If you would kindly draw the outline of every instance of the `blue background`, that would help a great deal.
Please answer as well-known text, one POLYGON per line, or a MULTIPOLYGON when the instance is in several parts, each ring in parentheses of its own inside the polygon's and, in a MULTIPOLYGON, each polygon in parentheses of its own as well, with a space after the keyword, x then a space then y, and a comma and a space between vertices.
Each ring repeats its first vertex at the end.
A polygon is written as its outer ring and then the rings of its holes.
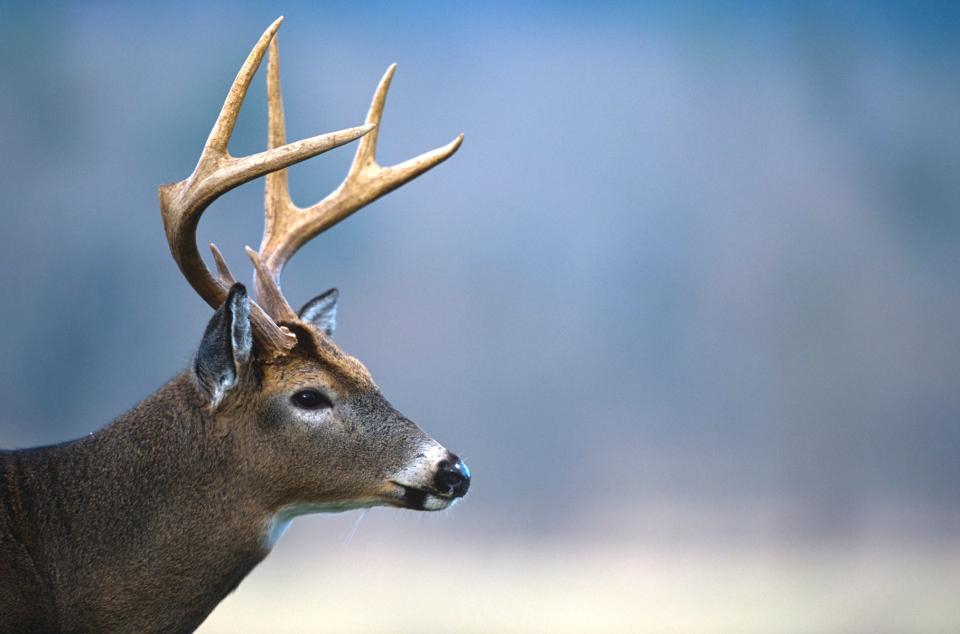
MULTIPOLYGON (((186 366, 211 312, 179 276, 164 242, 154 188, 189 175, 235 71, 262 30, 279 14, 289 139, 361 123, 374 87, 389 63, 399 62, 380 135, 380 162, 394 163, 466 133, 456 157, 315 240, 287 267, 283 288, 296 304, 333 285, 341 289, 338 342, 365 362, 393 404, 470 463, 476 484, 464 504, 442 518, 373 510, 343 556, 392 548, 393 540, 429 540, 483 560, 509 543, 514 557, 590 551, 589 561, 635 557, 639 570, 698 546, 712 554, 688 559, 689 584, 674 588, 698 607, 695 590, 722 586, 714 574, 725 552, 770 556, 782 564, 758 564, 769 588, 817 585, 790 567, 814 560, 824 579, 851 569, 822 554, 864 552, 890 574, 886 590, 863 600, 905 606, 907 586, 889 557, 921 550, 931 566, 957 554, 960 519, 960 248, 960 12, 953 3, 287 3, 177 5, 0 3, 0 293, 5 298, 0 331, 0 447, 64 441, 96 430, 186 366)), ((201 222, 199 242, 217 241, 235 270, 249 276, 241 247, 259 242, 263 185, 257 180, 219 199, 201 222)), ((291 193, 304 206, 338 185, 353 153, 345 147, 291 169, 291 193)), ((583 604, 584 619, 603 610, 616 617, 598 631, 686 624, 705 632, 726 622, 705 607, 702 621, 645 620, 659 605, 630 572, 646 616, 583 604)), ((266 119, 262 74, 247 99, 230 150, 239 156, 264 148, 266 119)), ((314 536, 352 533, 352 518, 301 519, 279 548, 319 558, 314 536)), ((451 610, 445 622, 468 628, 505 607, 479 592, 474 616, 451 610)), ((859 631, 873 620, 818 621, 824 630, 859 631)), ((743 603, 732 627, 745 632, 760 612, 743 603)), ((792 604, 802 616, 819 612, 799 593, 792 604)), ((947 608, 931 628, 960 622, 960 615, 947 608)), ((559 570, 603 585, 605 573, 559 570)), ((947 570, 937 587, 960 589, 960 578, 947 570)))

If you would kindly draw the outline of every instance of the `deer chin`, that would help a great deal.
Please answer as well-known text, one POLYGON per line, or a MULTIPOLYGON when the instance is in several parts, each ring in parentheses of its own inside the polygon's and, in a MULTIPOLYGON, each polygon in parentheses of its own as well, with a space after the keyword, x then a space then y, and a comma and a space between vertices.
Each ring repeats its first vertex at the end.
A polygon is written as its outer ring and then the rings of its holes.
POLYGON ((306 502, 290 504, 282 507, 267 518, 263 539, 264 545, 270 550, 285 532, 294 518, 302 515, 320 513, 335 513, 383 505, 420 511, 438 511, 452 507, 460 498, 429 489, 400 483, 393 480, 385 481, 386 489, 370 497, 333 502, 306 502))
POLYGON ((374 499, 336 502, 295 503, 284 506, 267 517, 263 537, 263 543, 269 550, 273 547, 295 518, 302 515, 321 513, 337 513, 376 506, 382 503, 374 499))

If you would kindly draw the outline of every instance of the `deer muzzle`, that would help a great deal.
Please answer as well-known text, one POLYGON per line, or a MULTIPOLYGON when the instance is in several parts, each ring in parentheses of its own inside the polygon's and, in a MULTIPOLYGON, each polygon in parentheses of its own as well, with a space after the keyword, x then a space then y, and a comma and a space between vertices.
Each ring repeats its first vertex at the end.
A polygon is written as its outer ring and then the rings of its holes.
POLYGON ((448 508, 465 495, 469 489, 471 478, 470 470, 461 459, 438 444, 432 443, 416 455, 414 462, 393 476, 390 482, 398 487, 395 492, 394 499, 395 505, 415 510, 435 511, 448 508))

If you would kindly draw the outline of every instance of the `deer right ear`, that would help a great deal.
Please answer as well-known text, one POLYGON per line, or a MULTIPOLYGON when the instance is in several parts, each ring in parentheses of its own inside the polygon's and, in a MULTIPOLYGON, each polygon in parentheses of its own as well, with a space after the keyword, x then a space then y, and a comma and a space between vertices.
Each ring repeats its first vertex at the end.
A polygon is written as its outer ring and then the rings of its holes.
POLYGON ((197 379, 202 388, 208 393, 214 406, 218 404, 226 392, 235 386, 242 366, 248 362, 251 356, 253 342, 250 319, 250 304, 245 287, 238 283, 233 285, 225 302, 214 314, 207 326, 196 356, 194 368, 197 379))
POLYGON ((327 336, 332 337, 336 326, 336 312, 339 293, 336 288, 331 288, 320 295, 307 302, 299 312, 299 318, 303 321, 310 323, 324 332, 327 336))

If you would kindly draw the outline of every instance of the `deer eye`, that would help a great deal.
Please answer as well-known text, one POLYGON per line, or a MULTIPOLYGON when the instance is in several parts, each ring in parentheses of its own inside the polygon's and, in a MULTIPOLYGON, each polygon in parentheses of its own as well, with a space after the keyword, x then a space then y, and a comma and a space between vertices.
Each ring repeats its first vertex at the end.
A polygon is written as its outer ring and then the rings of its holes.
POLYGON ((316 389, 305 389, 297 392, 290 398, 293 404, 299 408, 307 410, 329 409, 334 406, 328 397, 316 389))

